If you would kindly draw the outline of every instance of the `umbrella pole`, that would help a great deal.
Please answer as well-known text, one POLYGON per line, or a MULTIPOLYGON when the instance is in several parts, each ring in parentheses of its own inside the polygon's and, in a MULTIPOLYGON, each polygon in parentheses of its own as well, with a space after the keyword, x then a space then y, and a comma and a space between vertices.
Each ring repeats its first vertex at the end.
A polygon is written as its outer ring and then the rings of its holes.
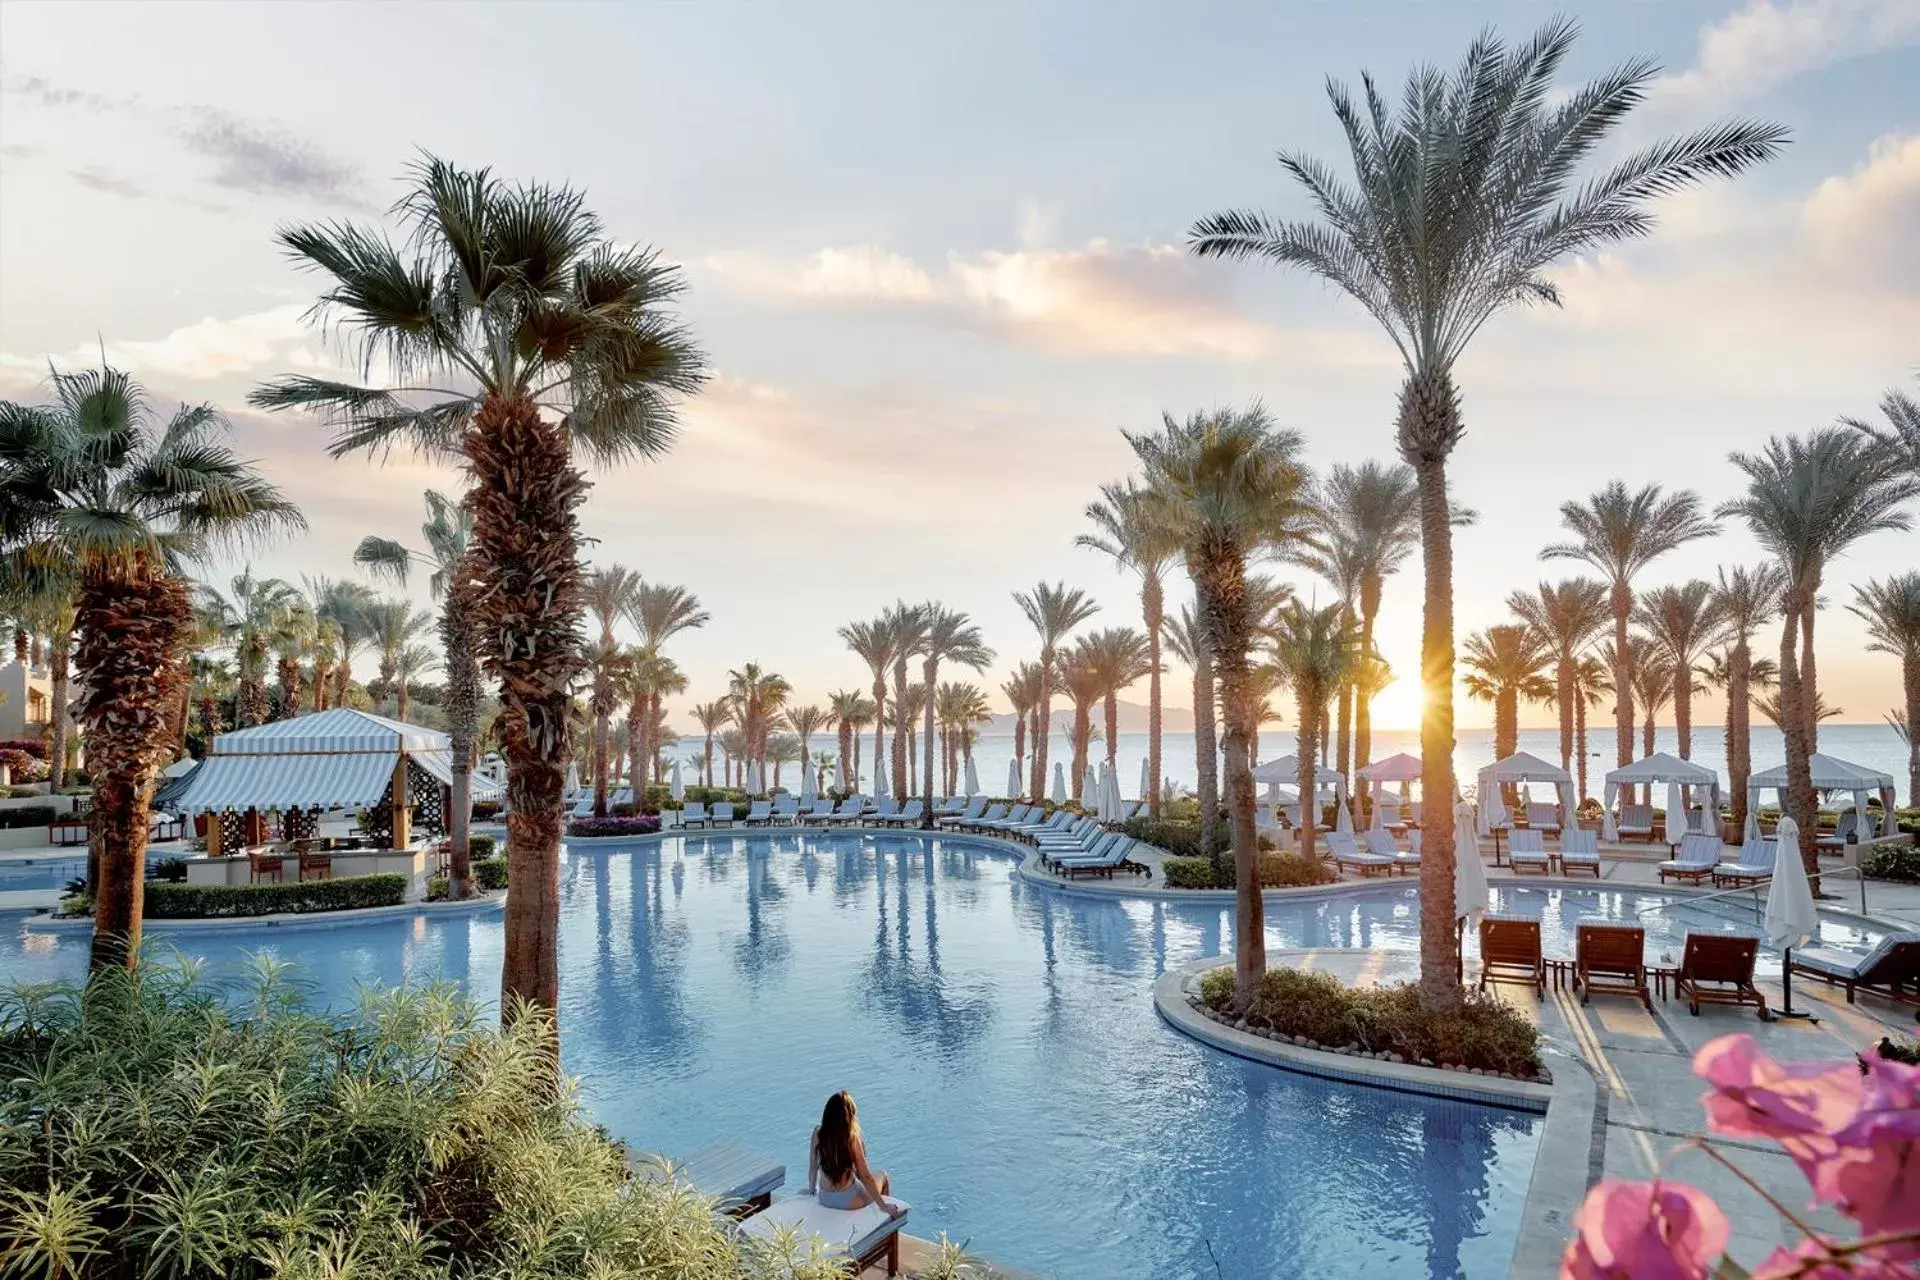
POLYGON ((1457 979, 1464 987, 1464 928, 1466 922, 1464 916, 1456 919, 1456 973, 1457 979))
POLYGON ((1811 1012, 1793 1009, 1791 995, 1791 963, 1792 947, 1787 947, 1784 952, 1782 981, 1783 999, 1781 1007, 1774 1009, 1773 1013, 1777 1018, 1803 1020, 1817 1024, 1819 1018, 1811 1012))

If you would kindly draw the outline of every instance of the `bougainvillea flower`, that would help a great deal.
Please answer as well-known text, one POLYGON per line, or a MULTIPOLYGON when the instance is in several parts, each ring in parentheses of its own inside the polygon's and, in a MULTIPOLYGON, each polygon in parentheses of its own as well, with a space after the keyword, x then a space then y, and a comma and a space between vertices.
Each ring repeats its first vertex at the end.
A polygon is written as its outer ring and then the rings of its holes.
POLYGON ((1562 1259, 1561 1280, 1705 1280, 1724 1252, 1730 1233, 1729 1221, 1709 1195, 1694 1187, 1670 1181, 1636 1182, 1606 1178, 1589 1192, 1574 1220, 1577 1233, 1562 1259))

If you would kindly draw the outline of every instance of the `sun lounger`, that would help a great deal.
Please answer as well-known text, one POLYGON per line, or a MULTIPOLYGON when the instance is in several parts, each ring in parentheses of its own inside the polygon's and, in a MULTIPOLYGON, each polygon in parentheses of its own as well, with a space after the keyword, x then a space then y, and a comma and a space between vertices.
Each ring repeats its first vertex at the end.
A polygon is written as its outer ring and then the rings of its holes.
POLYGON ((1545 848, 1542 833, 1532 828, 1512 830, 1508 841, 1507 856, 1511 869, 1517 874, 1526 871, 1536 871, 1544 875, 1551 871, 1551 856, 1545 848))
POLYGON ((764 800, 755 800, 750 806, 743 820, 745 825, 749 826, 760 825, 770 825, 772 821, 772 805, 770 801, 764 800))
POLYGON ((1389 859, 1393 870, 1417 869, 1419 865, 1418 855, 1413 855, 1411 862, 1402 862, 1402 853, 1392 835, 1383 829, 1369 829, 1361 834, 1366 853, 1389 859))
POLYGON ((1123 824, 1141 816, 1146 809, 1146 803, 1139 801, 1122 804, 1119 812, 1114 820, 1115 824, 1123 824))
POLYGON ((963 816, 957 819, 949 819, 947 823, 955 829, 973 831, 981 830, 984 824, 998 822, 1007 816, 1012 806, 1003 802, 987 805, 982 812, 972 817, 963 816))
POLYGON ((956 795, 942 798, 934 807, 934 812, 937 819, 943 816, 955 816, 962 812, 968 804, 968 797, 956 795))
POLYGON ((637 1179, 670 1175, 674 1180, 691 1186, 701 1197, 717 1201, 719 1209, 742 1216, 767 1207, 785 1179, 785 1166, 775 1159, 754 1154, 725 1143, 715 1143, 677 1159, 630 1154, 627 1159, 628 1168, 637 1179))
POLYGON ((711 819, 712 825, 716 827, 723 823, 731 827, 735 820, 735 806, 730 802, 717 802, 712 806, 711 819))
POLYGON ((1595 992, 1637 996, 1651 1013, 1651 996, 1646 979, 1644 927, 1582 922, 1576 928, 1576 985, 1584 1005, 1595 992))
POLYGON ((1685 936, 1681 963, 1675 975, 1675 994, 1688 1000, 1691 1014, 1698 1017, 1702 1003, 1739 1005, 1752 1004, 1763 1022, 1772 1020, 1765 997, 1755 985, 1753 977, 1760 939, 1752 935, 1735 933, 1689 933, 1685 936))
POLYGON ((862 810, 861 821, 871 825, 880 825, 897 815, 900 811, 900 803, 892 797, 884 797, 872 802, 872 808, 862 810))
POLYGON ((690 801, 685 804, 682 813, 681 823, 682 827, 709 826, 711 821, 704 802, 690 801))
POLYGON ((810 807, 799 812, 794 819, 796 825, 823 823, 834 814, 834 803, 829 799, 821 799, 814 802, 810 807))
POLYGON ((1089 845, 1104 832, 1098 820, 1080 815, 1064 827, 1040 832, 1033 837, 1033 842, 1040 847, 1067 845, 1089 845))
POLYGON ((1920 1003, 1920 931, 1905 931, 1887 934, 1875 948, 1865 956, 1819 948, 1796 950, 1791 957, 1792 971, 1845 987, 1849 1003, 1855 1002, 1856 991, 1862 989, 1889 999, 1909 1003, 1920 1003))
POLYGON ((784 1230, 806 1237, 820 1237, 829 1255, 847 1258, 854 1276, 862 1274, 870 1267, 884 1261, 887 1275, 897 1274, 899 1267, 899 1235, 908 1218, 908 1203, 889 1196, 903 1211, 895 1217, 875 1203, 856 1210, 839 1210, 822 1207, 815 1196, 775 1197, 767 1209, 742 1221, 741 1230, 757 1238, 770 1241, 784 1230))
POLYGON ((1717 836, 1696 834, 1685 835, 1677 857, 1660 863, 1657 868, 1659 878, 1662 883, 1668 878, 1683 879, 1696 884, 1712 875, 1715 867, 1720 861, 1725 847, 1717 836))
POLYGON ((1717 810, 1711 811, 1704 808, 1690 809, 1687 814, 1689 830, 1697 833, 1718 835, 1720 816, 1717 810))
POLYGON ((1040 858, 1043 866, 1072 861, 1088 860, 1104 854, 1120 841, 1127 838, 1120 833, 1102 831, 1095 837, 1082 842, 1064 842, 1040 846, 1040 858))
POLYGON ((1037 818, 1042 812, 1038 807, 1020 804, 1013 806, 1010 812, 1000 818, 989 820, 984 818, 973 825, 975 829, 999 833, 1006 833, 1037 818))
POLYGON ((1482 968, 1478 988, 1484 990, 1489 981, 1524 981, 1539 994, 1544 994, 1545 974, 1540 922, 1536 919, 1489 915, 1481 919, 1479 929, 1482 968))
POLYGON ((920 798, 909 799, 897 812, 878 819, 886 825, 896 827, 919 826, 925 815, 925 804, 920 798))
POLYGON ((1061 833, 1071 828, 1074 824, 1082 819, 1072 811, 1062 808, 1043 821, 1031 822, 1011 829, 1011 834, 1025 840, 1033 841, 1045 835, 1061 833))
POLYGON ((1619 841, 1638 839, 1651 842, 1654 829, 1653 807, 1646 805, 1622 804, 1617 829, 1619 841))
POLYGON ((1527 829, 1544 834, 1559 834, 1561 829, 1558 805, 1553 803, 1530 803, 1526 806, 1527 822, 1527 829))
POLYGON ((1325 835, 1326 848, 1337 866, 1353 869, 1363 876, 1379 873, 1391 874, 1395 863, 1395 858, 1360 851, 1350 833, 1330 832, 1325 835))
POLYGON ((838 807, 827 814, 817 816, 815 820, 823 825, 852 824, 858 822, 862 816, 867 802, 865 797, 858 795, 852 795, 843 800, 838 807))
POLYGON ((1598 834, 1592 831, 1575 829, 1563 832, 1559 856, 1562 874, 1567 875, 1576 870, 1589 871, 1598 879, 1601 874, 1601 864, 1598 849, 1598 834))
POLYGON ((988 802, 985 796, 976 796, 967 802, 964 808, 956 812, 936 813, 936 826, 955 826, 980 816, 985 812, 988 802))
POLYGON ((1403 828, 1410 847, 1406 850, 1397 852, 1395 856, 1396 867, 1404 874, 1413 874, 1418 872, 1421 866, 1423 834, 1419 828, 1403 828))
POLYGON ((1771 837, 1756 839, 1746 844, 1737 859, 1717 863, 1711 876, 1716 887, 1736 887, 1764 882, 1771 879, 1777 854, 1777 840, 1771 837))
MULTIPOLYGON (((1298 830, 1303 824, 1301 805, 1295 804, 1282 807, 1282 813, 1288 826, 1298 830)), ((1323 824, 1316 826, 1316 832, 1329 832, 1332 828, 1323 824)))
POLYGON ((1058 870, 1069 878, 1076 878, 1081 874, 1100 874, 1110 878, 1117 869, 1151 877, 1151 868, 1133 857, 1139 842, 1133 838, 1114 832, 1114 843, 1103 847, 1101 851, 1088 855, 1057 860, 1055 865, 1058 870))
POLYGON ((781 796, 772 802, 771 820, 774 825, 790 825, 797 819, 799 812, 799 802, 790 796, 781 796))

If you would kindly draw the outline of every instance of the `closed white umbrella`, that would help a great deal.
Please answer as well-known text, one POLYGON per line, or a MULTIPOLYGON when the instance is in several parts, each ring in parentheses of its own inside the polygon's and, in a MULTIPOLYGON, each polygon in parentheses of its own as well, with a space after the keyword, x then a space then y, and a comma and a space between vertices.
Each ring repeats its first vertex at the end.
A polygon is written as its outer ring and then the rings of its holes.
POLYGON ((1141 802, 1150 802, 1154 793, 1157 789, 1150 773, 1150 758, 1144 756, 1141 763, 1140 784, 1138 798, 1141 802))
POLYGON ((569 762, 565 784, 566 793, 570 795, 578 793, 581 789, 581 782, 578 761, 574 760, 569 762))
POLYGON ((811 805, 818 797, 818 793, 815 768, 811 761, 803 759, 801 766, 801 779, 799 799, 802 804, 811 805))
POLYGON ((1456 961, 1464 979, 1464 933, 1468 927, 1474 926, 1490 907, 1490 894, 1484 865, 1479 854, 1475 807, 1462 800, 1455 807, 1454 889, 1456 924, 1456 961))
POLYGON ((1682 784, 1678 781, 1669 781, 1667 789, 1667 803, 1665 825, 1666 838, 1669 844, 1679 845, 1688 830, 1682 784))
POLYGON ((1054 770, 1051 791, 1051 802, 1056 806, 1064 805, 1068 798, 1068 791, 1065 778, 1063 763, 1057 760, 1054 763, 1054 770))
POLYGON ((874 794, 876 799, 884 799, 889 797, 887 763, 883 758, 875 761, 875 773, 874 794))
POLYGON ((1105 822, 1119 822, 1123 809, 1117 769, 1109 765, 1105 770, 1101 799, 1105 822))
POLYGON ((980 789, 975 761, 970 754, 965 761, 965 792, 970 797, 980 793, 980 789))
POLYGON ((1770 945, 1783 950, 1783 1007, 1775 1012, 1787 1017, 1811 1017, 1792 1008, 1790 979, 1791 971, 1791 949, 1818 934, 1819 918, 1801 855, 1797 825, 1791 817, 1782 815, 1776 830, 1777 847, 1764 916, 1765 935, 1770 945))
POLYGON ((1336 830, 1341 833, 1352 834, 1353 825, 1345 789, 1345 782, 1338 782, 1335 787, 1336 807, 1336 830))
POLYGON ((684 800, 685 787, 683 782, 681 761, 675 760, 672 766, 670 781, 670 794, 673 800, 677 802, 684 800))
POLYGON ((1082 809, 1092 810, 1096 807, 1099 788, 1099 783, 1093 767, 1089 762, 1082 777, 1077 801, 1082 809))
POLYGON ((829 789, 843 791, 847 789, 846 777, 842 760, 836 755, 833 764, 833 771, 829 789))
POLYGON ((1010 760, 1006 795, 1009 800, 1018 800, 1024 793, 1024 787, 1022 781, 1021 758, 1018 754, 1010 760))

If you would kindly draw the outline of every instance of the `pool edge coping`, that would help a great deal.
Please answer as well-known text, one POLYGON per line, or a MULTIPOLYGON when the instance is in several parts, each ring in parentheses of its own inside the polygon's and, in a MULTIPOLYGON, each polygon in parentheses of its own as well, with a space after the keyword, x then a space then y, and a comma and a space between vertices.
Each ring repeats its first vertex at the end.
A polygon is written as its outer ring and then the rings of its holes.
MULTIPOLYGON (((401 903, 393 905, 332 911, 283 913, 255 916, 142 919, 142 934, 190 929, 218 929, 254 926, 285 928, 304 926, 321 927, 338 923, 354 923, 366 920, 426 914, 461 914, 504 909, 507 893, 455 901, 401 903)), ((66 932, 93 929, 92 917, 31 916, 24 922, 28 932, 66 932)))

